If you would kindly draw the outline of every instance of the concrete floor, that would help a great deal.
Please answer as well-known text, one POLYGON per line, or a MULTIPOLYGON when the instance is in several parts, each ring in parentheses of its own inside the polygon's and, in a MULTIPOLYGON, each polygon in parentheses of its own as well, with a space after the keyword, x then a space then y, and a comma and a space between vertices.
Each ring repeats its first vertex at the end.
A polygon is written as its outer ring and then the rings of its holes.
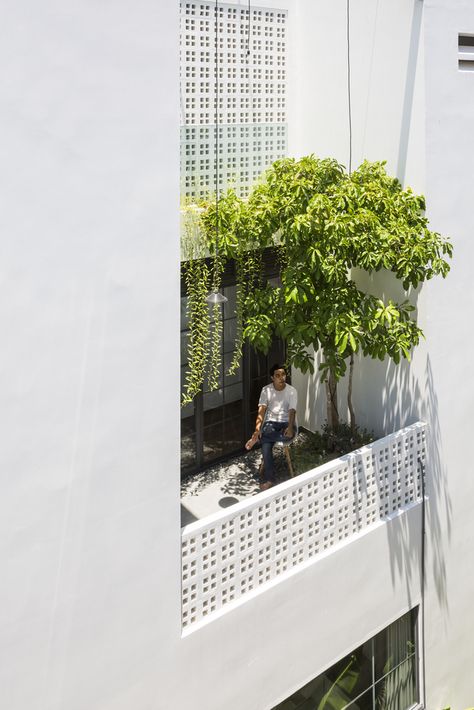
MULTIPOLYGON (((259 493, 258 471, 262 458, 260 448, 258 448, 207 469, 184 480, 181 485, 181 525, 184 526, 196 520, 200 519, 259 493)), ((284 456, 283 449, 275 447, 275 461, 278 481, 288 480, 289 474, 284 456)))

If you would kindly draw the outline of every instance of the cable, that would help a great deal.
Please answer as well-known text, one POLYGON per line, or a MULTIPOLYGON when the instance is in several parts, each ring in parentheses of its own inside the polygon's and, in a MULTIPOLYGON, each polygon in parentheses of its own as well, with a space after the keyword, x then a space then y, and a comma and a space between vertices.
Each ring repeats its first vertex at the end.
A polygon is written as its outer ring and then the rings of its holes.
POLYGON ((420 471, 421 481, 422 505, 421 534, 421 644, 422 668, 423 707, 426 708, 426 670, 425 617, 425 580, 426 576, 425 567, 425 549, 426 527, 426 503, 425 480, 425 468, 424 463, 419 457, 418 462, 420 471))
POLYGON ((346 5, 346 20, 347 24, 346 28, 347 42, 347 81, 348 103, 348 113, 349 135, 349 176, 352 171, 352 119, 351 96, 351 77, 350 54, 350 0, 347 0, 346 5))
POLYGON ((250 104, 250 109, 251 123, 253 126, 253 137, 255 140, 255 125, 254 106, 253 85, 251 75, 251 67, 250 63, 251 59, 251 51, 250 47, 251 39, 251 0, 248 0, 248 15, 247 38, 247 50, 246 54, 247 66, 247 80, 248 92, 250 104))
POLYGON ((228 299, 218 291, 217 285, 219 270, 218 261, 219 253, 219 158, 220 154, 219 145, 219 88, 218 41, 219 37, 218 32, 218 0, 215 0, 215 175, 216 225, 214 265, 212 283, 213 281, 213 288, 206 298, 207 302, 215 305, 225 303, 228 299))
POLYGON ((218 117, 219 89, 218 64, 218 0, 216 0, 215 5, 215 179, 216 201, 216 256, 218 251, 218 223, 219 209, 218 205, 219 201, 219 150, 218 117))
POLYGON ((248 0, 248 24, 247 45, 247 56, 250 55, 250 51, 251 31, 251 0, 248 0))

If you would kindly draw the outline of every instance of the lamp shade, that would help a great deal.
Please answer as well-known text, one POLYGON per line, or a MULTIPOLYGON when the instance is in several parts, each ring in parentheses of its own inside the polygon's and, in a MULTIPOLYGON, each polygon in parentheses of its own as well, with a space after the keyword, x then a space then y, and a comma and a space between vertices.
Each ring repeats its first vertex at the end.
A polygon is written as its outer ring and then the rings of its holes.
POLYGON ((206 297, 206 301, 211 304, 221 304, 225 303, 229 300, 228 299, 216 289, 215 289, 209 293, 206 297))

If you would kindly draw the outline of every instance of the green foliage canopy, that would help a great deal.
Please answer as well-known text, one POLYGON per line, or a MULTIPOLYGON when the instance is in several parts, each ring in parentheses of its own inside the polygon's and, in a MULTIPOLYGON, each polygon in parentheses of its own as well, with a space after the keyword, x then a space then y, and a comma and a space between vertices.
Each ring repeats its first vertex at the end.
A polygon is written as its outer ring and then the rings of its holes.
POLYGON ((216 251, 216 214, 218 218, 218 250, 220 257, 236 259, 241 263, 268 247, 277 247, 281 268, 281 284, 277 287, 264 282, 251 270, 252 283, 243 288, 242 321, 243 337, 259 350, 267 351, 274 334, 284 338, 288 345, 289 363, 304 371, 314 371, 314 358, 308 347, 323 351, 323 378, 330 371, 337 381, 346 372, 346 359, 356 352, 382 360, 388 355, 397 364, 401 358, 410 358, 411 349, 418 344, 422 333, 413 316, 414 307, 406 300, 399 303, 384 300, 360 289, 352 277, 352 269, 356 266, 369 274, 384 269, 393 273, 407 292, 436 275, 446 276, 449 270, 448 258, 453 255, 450 241, 428 228, 424 198, 401 186, 400 182, 387 174, 383 162, 364 163, 349 176, 337 161, 309 156, 298 160, 287 158, 275 162, 245 200, 229 189, 220 199, 217 213, 215 204, 209 204, 201 216, 211 255, 216 251))

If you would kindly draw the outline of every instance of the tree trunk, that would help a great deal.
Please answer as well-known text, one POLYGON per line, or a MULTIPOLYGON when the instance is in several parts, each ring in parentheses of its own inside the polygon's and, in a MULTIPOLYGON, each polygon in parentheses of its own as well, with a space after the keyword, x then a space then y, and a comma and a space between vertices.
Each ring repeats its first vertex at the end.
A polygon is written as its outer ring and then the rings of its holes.
POLYGON ((353 370, 354 368, 354 356, 352 352, 350 359, 349 375, 347 397, 348 407, 350 415, 350 423, 351 433, 354 438, 356 431, 356 426, 355 413, 353 408, 352 399, 353 370))
POLYGON ((337 381, 332 371, 330 369, 329 372, 328 377, 325 383, 326 388, 327 406, 327 420, 330 429, 334 431, 339 426, 339 415, 337 405, 337 381))

